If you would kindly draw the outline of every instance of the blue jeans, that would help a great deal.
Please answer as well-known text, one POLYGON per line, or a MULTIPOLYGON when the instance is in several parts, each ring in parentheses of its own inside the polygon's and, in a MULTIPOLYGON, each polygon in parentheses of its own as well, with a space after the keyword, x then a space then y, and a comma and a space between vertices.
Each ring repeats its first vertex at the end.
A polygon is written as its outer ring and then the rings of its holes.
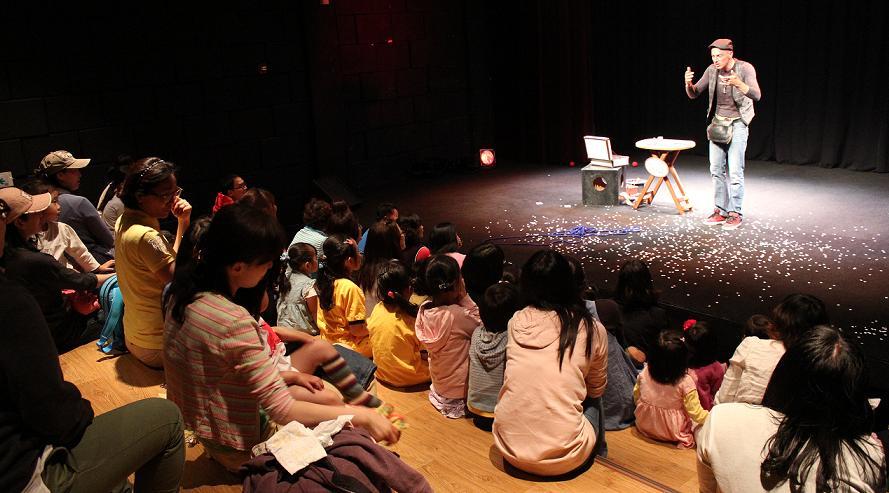
POLYGON ((588 397, 582 404, 584 410, 583 413, 586 418, 592 425, 596 434, 596 443, 591 458, 591 462, 596 455, 607 457, 607 444, 605 440, 604 415, 603 405, 601 397, 593 398, 588 397))
POLYGON ((709 141, 709 150, 710 170, 714 187, 714 200, 716 209, 725 217, 730 211, 742 215, 742 204, 744 193, 744 178, 745 156, 749 132, 748 127, 740 118, 733 122, 733 136, 730 144, 717 144, 709 141))

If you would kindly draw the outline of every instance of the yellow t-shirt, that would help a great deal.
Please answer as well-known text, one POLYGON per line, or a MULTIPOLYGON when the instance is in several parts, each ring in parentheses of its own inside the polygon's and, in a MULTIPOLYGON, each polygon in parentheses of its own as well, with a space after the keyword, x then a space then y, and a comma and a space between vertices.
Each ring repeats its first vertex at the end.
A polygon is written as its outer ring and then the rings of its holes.
POLYGON ((141 211, 127 208, 117 221, 115 229, 115 264, 119 284, 125 307, 123 320, 125 337, 129 342, 141 348, 158 350, 163 348, 163 334, 162 293, 164 285, 154 274, 175 261, 175 255, 170 244, 159 234, 159 221, 141 211))
POLYGON ((333 344, 339 344, 369 357, 373 356, 371 345, 368 337, 359 338, 352 335, 347 328, 351 322, 366 322, 365 296, 360 287, 349 279, 341 278, 335 280, 333 292, 333 306, 328 310, 318 307, 316 320, 319 332, 323 339, 333 344))
POLYGON ((428 361, 421 358, 420 350, 423 348, 415 333, 414 327, 415 319, 399 311, 388 308, 383 302, 378 302, 374 308, 368 322, 368 328, 374 356, 374 361, 378 368, 376 375, 379 380, 394 386, 403 387, 415 385, 430 381, 428 361))

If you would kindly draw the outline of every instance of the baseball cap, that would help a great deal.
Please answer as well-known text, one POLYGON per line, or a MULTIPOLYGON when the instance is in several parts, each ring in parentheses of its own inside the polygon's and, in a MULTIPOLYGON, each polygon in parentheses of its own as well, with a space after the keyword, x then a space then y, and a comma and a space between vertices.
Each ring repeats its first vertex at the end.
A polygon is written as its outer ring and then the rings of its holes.
POLYGON ((708 47, 708 49, 717 48, 723 50, 733 51, 733 43, 731 39, 725 38, 719 38, 712 42, 708 47))
POLYGON ((33 196, 16 187, 8 187, 0 189, 0 198, 6 205, 9 210, 7 213, 6 222, 9 223, 23 214, 40 212, 48 208, 52 201, 52 197, 51 193, 45 193, 33 196))
POLYGON ((58 150, 48 154, 42 159, 36 172, 46 175, 50 175, 66 169, 77 169, 86 167, 89 163, 91 159, 83 159, 75 158, 69 151, 63 150, 58 150))

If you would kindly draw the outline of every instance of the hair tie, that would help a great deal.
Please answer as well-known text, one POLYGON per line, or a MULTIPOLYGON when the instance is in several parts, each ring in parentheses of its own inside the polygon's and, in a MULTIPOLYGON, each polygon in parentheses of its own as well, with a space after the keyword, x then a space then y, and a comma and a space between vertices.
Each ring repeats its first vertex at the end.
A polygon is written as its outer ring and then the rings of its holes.
POLYGON ((446 291, 450 289, 451 287, 451 283, 443 282, 441 283, 439 283, 438 286, 437 286, 440 291, 446 291))
POLYGON ((689 319, 684 322, 683 327, 683 331, 687 331, 693 327, 697 322, 697 320, 693 319, 689 319))
POLYGON ((387 290, 387 297, 394 299, 395 297, 395 293, 394 295, 393 291, 389 290, 388 292, 387 290))

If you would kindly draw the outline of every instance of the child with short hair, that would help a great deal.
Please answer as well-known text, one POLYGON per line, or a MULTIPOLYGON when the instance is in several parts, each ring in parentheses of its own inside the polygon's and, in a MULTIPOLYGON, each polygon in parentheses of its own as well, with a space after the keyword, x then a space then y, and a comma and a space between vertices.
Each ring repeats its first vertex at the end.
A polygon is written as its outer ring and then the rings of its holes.
POLYGON ((772 320, 768 316, 760 314, 753 314, 746 322, 744 330, 744 337, 756 337, 760 339, 767 340, 771 339, 769 333, 773 324, 772 320))
POLYGON ((425 290, 432 298, 420 306, 416 323, 417 338, 428 348, 431 381, 429 400, 438 411, 448 418, 459 418, 465 416, 465 401, 467 393, 467 379, 469 370, 468 353, 472 333, 481 322, 477 304, 467 295, 457 260, 447 255, 437 255, 432 257, 426 267, 423 280, 425 290))
POLYGON ((693 429, 703 424, 709 413, 702 408, 695 383, 688 370, 688 349, 682 335, 675 331, 666 330, 661 332, 647 354, 647 364, 638 377, 634 390, 636 426, 640 433, 652 439, 677 443, 679 447, 693 448, 695 444, 693 429))
POLYGON ((316 248, 308 243, 297 242, 289 247, 287 255, 287 269, 283 269, 279 281, 279 295, 277 303, 278 325, 292 328, 311 335, 318 335, 319 331, 316 322, 318 302, 317 294, 314 289, 315 281, 311 276, 318 271, 318 258, 316 248))
POLYGON ((478 428, 490 431, 494 416, 494 409, 502 386, 506 360, 507 329, 509 321, 516 312, 521 309, 521 297, 518 287, 511 283, 501 282, 489 286, 485 291, 479 308, 482 325, 473 332, 469 349, 469 369, 467 409, 475 415, 473 421, 478 428))
POLYGON ((689 366, 691 370, 691 374, 695 382, 701 405, 707 411, 712 410, 714 398, 722 383, 726 368, 725 364, 717 361, 717 335, 707 322, 690 319, 683 326, 685 333, 685 340, 689 350, 689 366))
POLYGON ((376 379, 396 387, 407 387, 430 382, 428 358, 422 353, 422 346, 418 339, 414 328, 418 307, 409 301, 411 295, 410 276, 407 268, 398 260, 391 260, 381 266, 377 278, 377 295, 380 300, 374 308, 368 321, 368 329, 377 367, 376 379))
POLYGON ((350 279, 351 274, 359 269, 361 262, 355 239, 335 234, 328 237, 323 243, 324 265, 319 268, 315 288, 318 295, 319 308, 316 319, 320 335, 331 344, 339 344, 372 359, 373 355, 366 322, 365 296, 361 288, 350 279))

